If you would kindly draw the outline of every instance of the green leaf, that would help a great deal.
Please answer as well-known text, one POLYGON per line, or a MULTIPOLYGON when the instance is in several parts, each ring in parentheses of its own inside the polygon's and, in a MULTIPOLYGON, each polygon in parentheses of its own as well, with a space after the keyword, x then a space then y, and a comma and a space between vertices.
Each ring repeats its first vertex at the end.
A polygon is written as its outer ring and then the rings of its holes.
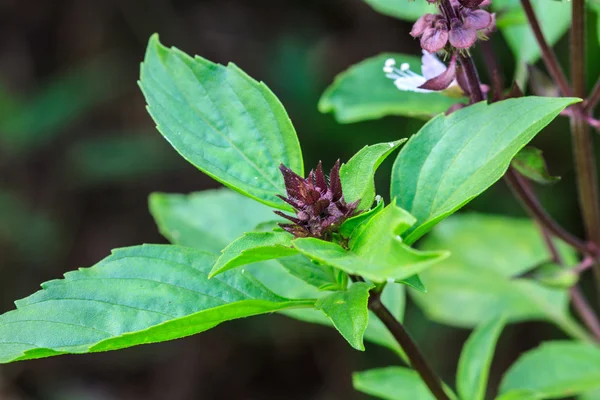
MULTIPOLYGON (((532 0, 532 4, 537 17, 539 21, 545 38, 549 45, 552 46, 567 32, 571 24, 571 5, 569 2, 540 0, 532 0)), ((533 33, 526 19, 517 20, 513 18, 516 23, 511 24, 507 23, 498 24, 500 29, 519 64, 533 64, 541 57, 541 51, 533 33)), ((510 13, 515 12, 515 10, 523 12, 519 0, 495 0, 492 5, 493 10, 500 16, 506 13, 510 13)))
POLYGON ((448 116, 438 116, 425 125, 401 150, 392 170, 391 197, 398 198, 398 204, 417 219, 417 223, 409 231, 405 238, 406 244, 412 244, 441 220, 450 215, 480 194, 503 176, 513 158, 532 138, 567 106, 580 100, 569 98, 553 98, 525 97, 516 99, 509 99, 489 105, 482 102, 457 111, 448 116))
POLYGON ((397 283, 401 283, 423 293, 427 293, 427 290, 423 283, 418 275, 414 275, 410 277, 399 281, 397 283))
POLYGON ((271 312, 292 307, 312 307, 315 300, 289 300, 276 295, 250 276, 234 270, 209 281, 207 275, 215 259, 213 255, 192 249, 168 245, 144 245, 114 251, 112 255, 90 268, 67 273, 64 279, 47 282, 42 285, 43 289, 25 299, 16 302, 17 309, 0 316, 0 363, 68 353, 83 353, 113 350, 137 345, 164 341, 187 336, 207 330, 227 320, 271 312))
POLYGON ((368 301, 370 289, 375 286, 372 284, 359 282, 353 284, 346 290, 334 292, 318 299, 314 308, 321 310, 333 323, 335 327, 351 346, 357 350, 364 351, 363 337, 367 327, 369 318, 368 301))
POLYGON ((249 232, 234 241, 223 250, 209 274, 209 279, 221 273, 234 268, 257 262, 280 258, 297 254, 297 251, 291 247, 293 236, 286 232, 249 232))
POLYGON ((542 398, 538 394, 525 390, 515 390, 506 393, 496 398, 496 400, 539 400, 542 398))
POLYGON ((533 147, 527 146, 518 153, 512 161, 511 165, 520 173, 529 179, 542 184, 549 184, 554 183, 560 180, 560 177, 550 175, 547 169, 546 163, 543 157, 542 151, 533 147))
MULTIPOLYGON (((201 191, 188 195, 154 193, 150 197, 150 208, 163 234, 172 242, 216 253, 245 232, 251 230, 262 221, 270 220, 274 214, 269 208, 249 198, 227 189, 201 191)), ((246 275, 253 276, 275 293, 283 297, 295 299, 321 297, 325 293, 319 291, 309 284, 288 272, 279 261, 290 259, 284 258, 279 260, 256 263, 245 267, 246 275)), ((365 339, 391 349, 401 354, 395 339, 378 319, 372 314, 365 335, 365 339)), ((404 309, 405 294, 402 286, 388 284, 382 295, 382 301, 392 312, 397 319, 401 320, 404 309)), ((288 310, 283 312, 286 316, 308 322, 331 326, 331 321, 319 310, 305 308, 288 310)))
POLYGON ((422 252, 415 250, 404 244, 398 235, 409 227, 414 219, 393 202, 370 220, 357 236, 353 237, 350 243, 350 250, 346 250, 337 244, 312 238, 301 238, 293 240, 293 246, 306 256, 324 264, 331 265, 350 274, 362 276, 374 282, 381 283, 391 281, 401 281, 418 273, 448 256, 447 252, 422 252))
POLYGON ((295 131, 282 105, 265 84, 254 80, 233 64, 226 66, 216 64, 197 56, 193 58, 175 48, 168 49, 160 44, 157 35, 152 35, 141 70, 140 84, 148 105, 148 109, 160 132, 184 158, 208 175, 236 191, 276 208, 290 209, 275 195, 285 193, 283 179, 278 169, 281 162, 299 174, 303 175, 302 155, 295 131))
POLYGON ((375 186, 374 179, 376 171, 383 161, 407 139, 402 139, 394 142, 382 143, 364 147, 345 164, 340 168, 340 176, 345 200, 350 203, 361 200, 356 209, 361 210, 369 209, 372 205, 375 198, 375 186))
POLYGON ((278 259, 278 262, 292 275, 321 290, 345 290, 347 285, 347 275, 327 265, 319 265, 313 262, 305 256, 299 254, 278 259))
MULTIPOLYGON (((411 292, 415 301, 432 321, 459 327, 474 327, 488 320, 490 315, 502 315, 510 322, 534 320, 551 321, 571 335, 581 338, 589 338, 583 329, 575 323, 568 313, 568 291, 548 288, 532 280, 514 278, 551 259, 538 227, 530 220, 477 214, 463 214, 453 216, 438 226, 424 239, 422 249, 448 248, 452 255, 437 267, 421 273, 421 278, 428 289, 428 295, 411 292)), ((556 242, 564 258, 569 264, 575 260, 574 251, 560 242, 556 242)))
POLYGON ((149 198, 149 207, 161 233, 172 243, 190 247, 218 254, 228 244, 244 233, 252 230, 259 224, 273 219, 273 213, 271 209, 253 200, 228 189, 217 189, 193 193, 188 195, 157 193, 151 194, 149 198))
POLYGON ((399 367, 388 367, 386 368, 374 369, 353 374, 353 385, 355 389, 366 394, 387 400, 409 399, 422 400, 433 400, 435 399, 416 371, 407 368, 399 367))
POLYGON ((431 6, 427 1, 421 0, 415 0, 411 1, 407 0, 363 0, 379 13, 410 22, 413 22, 426 13, 436 13, 436 8, 431 6))
POLYGON ((466 342, 461 353, 457 373, 457 388, 460 398, 472 400, 484 400, 485 396, 490 368, 497 341, 501 333, 505 323, 503 319, 497 318, 477 327, 466 342))
MULTIPOLYGON (((391 79, 386 77, 383 68, 385 61, 389 58, 395 59, 398 66, 406 62, 411 66, 411 70, 417 73, 421 73, 421 61, 420 57, 394 53, 385 53, 365 60, 351 67, 337 76, 334 82, 323 94, 319 102, 319 111, 323 113, 333 112, 337 121, 341 123, 350 123, 381 118, 385 116, 393 115, 426 118, 445 112, 452 105, 463 100, 458 98, 451 98, 439 93, 418 93, 398 90, 391 79)), ((426 3, 424 0, 417 1, 426 3)))
POLYGON ((350 218, 343 222, 339 229, 339 232, 343 237, 348 238, 352 237, 353 234, 356 229, 365 224, 375 215, 381 211, 384 207, 384 203, 381 199, 375 207, 356 216, 350 218))
POLYGON ((514 363, 503 377, 500 387, 501 393, 519 389, 529 390, 537 394, 542 398, 562 398, 574 396, 584 392, 600 388, 600 349, 597 345, 575 342, 561 341, 547 342, 523 355, 514 363))

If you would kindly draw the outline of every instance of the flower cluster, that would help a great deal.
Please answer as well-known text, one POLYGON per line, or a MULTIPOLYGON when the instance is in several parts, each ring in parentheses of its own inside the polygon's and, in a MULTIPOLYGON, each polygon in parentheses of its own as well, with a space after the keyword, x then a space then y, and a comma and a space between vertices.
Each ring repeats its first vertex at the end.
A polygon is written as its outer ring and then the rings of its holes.
POLYGON ((323 171, 321 161, 315 170, 310 171, 308 178, 304 179, 282 164, 279 167, 283 175, 288 197, 278 196, 293 207, 296 212, 296 217, 290 216, 279 211, 274 212, 292 222, 278 225, 282 228, 296 237, 312 237, 331 241, 333 234, 346 219, 358 214, 356 208, 359 201, 347 204, 344 200, 339 172, 340 164, 339 159, 331 170, 328 183, 323 171))
POLYGON ((465 50, 471 47, 479 37, 486 37, 495 25, 495 16, 480 8, 489 4, 489 0, 449 0, 449 7, 440 7, 441 14, 425 14, 415 22, 410 33, 414 37, 420 37, 420 43, 422 48, 432 54, 446 48, 447 44, 456 49, 465 50))

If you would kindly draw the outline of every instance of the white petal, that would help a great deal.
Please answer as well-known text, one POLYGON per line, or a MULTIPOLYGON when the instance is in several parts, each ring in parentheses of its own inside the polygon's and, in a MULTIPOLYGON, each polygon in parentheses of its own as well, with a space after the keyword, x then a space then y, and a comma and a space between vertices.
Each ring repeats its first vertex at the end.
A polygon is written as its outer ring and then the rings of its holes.
POLYGON ((421 89, 417 87, 420 86, 427 81, 422 77, 416 77, 412 76, 410 77, 401 77, 395 80, 394 79, 394 83, 399 90, 406 91, 418 92, 423 93, 428 93, 432 90, 421 89))
POLYGON ((423 50, 422 63, 422 73, 424 77, 428 80, 437 76, 443 73, 447 68, 445 64, 439 60, 435 54, 423 50))

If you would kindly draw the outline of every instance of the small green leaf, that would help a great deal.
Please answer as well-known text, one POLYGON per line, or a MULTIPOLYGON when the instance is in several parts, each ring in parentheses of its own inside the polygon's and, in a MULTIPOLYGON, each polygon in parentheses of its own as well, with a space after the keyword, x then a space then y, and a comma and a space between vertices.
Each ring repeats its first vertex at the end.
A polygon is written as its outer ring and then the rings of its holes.
POLYGON ((503 394, 496 398, 496 400, 540 400, 543 398, 537 394, 527 390, 515 390, 503 394))
MULTIPOLYGON (((462 214, 451 217, 435 228, 423 241, 422 248, 426 250, 444 248, 451 252, 451 256, 436 267, 421 273, 421 278, 429 290, 427 296, 411 291, 415 301, 432 321, 459 327, 474 327, 487 321, 490 315, 502 315, 510 322, 537 320, 553 322, 570 335, 584 339, 590 338, 586 332, 573 320, 568 311, 569 296, 567 291, 548 288, 532 280, 515 278, 543 263, 548 261, 551 257, 537 227, 531 220, 476 214, 462 214)), ((555 242, 568 264, 576 260, 573 250, 561 242, 555 242)))
POLYGON ((236 191, 276 208, 290 209, 275 195, 285 193, 284 181, 277 167, 281 162, 299 174, 303 175, 302 155, 296 134, 289 118, 280 102, 264 83, 255 81, 232 63, 225 67, 197 56, 193 58, 175 48, 168 49, 160 44, 157 35, 152 35, 141 70, 140 84, 148 105, 148 109, 160 132, 184 158, 208 175, 236 191))
POLYGON ((581 100, 570 98, 553 98, 526 97, 515 99, 509 99, 489 105, 482 102, 457 111, 448 116, 438 116, 425 125, 401 150, 392 170, 391 196, 398 198, 398 204, 416 218, 417 222, 410 230, 405 238, 407 244, 413 243, 440 221, 456 211, 500 179, 508 168, 511 160, 537 133, 557 116, 565 107, 581 100))
POLYGON ((280 258, 297 254, 297 251, 291 247, 293 236, 286 232, 249 232, 234 241, 223 250, 209 274, 209 279, 228 270, 238 267, 257 262, 280 258))
POLYGON ((305 256, 299 254, 292 256, 278 259, 279 263, 292 275, 321 290, 346 290, 347 274, 345 278, 340 277, 339 271, 328 265, 319 265, 313 262, 305 256))
POLYGON ((600 348, 596 345, 577 342, 557 341, 553 342, 547 342, 521 356, 510 368, 503 377, 500 387, 500 392, 505 393, 516 389, 528 390, 537 394, 542 398, 562 398, 569 397, 600 388, 600 348))
POLYGON ((296 307, 313 307, 316 300, 289 300, 274 294, 248 274, 233 270, 209 281, 207 274, 216 257, 198 250, 169 245, 144 245, 114 251, 112 255, 92 267, 67 273, 64 279, 47 282, 42 285, 43 289, 25 299, 16 302, 17 308, 0 316, 0 363, 71 353, 77 354, 112 350, 184 337, 210 329, 224 321, 296 307))
POLYGON ((213 253, 218 253, 229 243, 237 238, 245 232, 252 231, 259 224, 273 219, 273 210, 249 198, 227 189, 207 190, 186 195, 178 194, 152 193, 149 198, 149 208, 161 233, 172 243, 195 248, 213 253))
POLYGON ((398 235, 409 227, 413 218, 393 202, 370 220, 357 236, 351 238, 349 251, 334 243, 327 242, 312 238, 302 238, 293 240, 294 247, 307 256, 322 263, 331 265, 350 274, 362 276, 374 282, 380 283, 392 281, 401 281, 414 275, 447 257, 447 252, 422 252, 415 250, 404 244, 398 235))
POLYGON ((554 183, 560 180, 560 177, 550 175, 547 169, 546 163, 543 157, 542 151, 533 147, 527 146, 518 153, 512 161, 511 165, 520 173, 531 180, 543 184, 549 184, 554 183))
MULTIPOLYGON (((414 56, 390 53, 385 53, 365 60, 351 67, 337 76, 334 82, 323 94, 319 102, 319 111, 323 113, 333 112, 337 121, 341 123, 350 123, 381 118, 391 115, 426 118, 445 112, 449 107, 463 100, 459 98, 451 98, 439 93, 420 93, 398 90, 393 81, 386 77, 383 68, 385 61, 390 58, 396 60, 398 66, 407 62, 415 73, 421 73, 421 59, 414 56)), ((427 3, 423 0, 413 3, 405 2, 406 6, 420 2, 427 3)))
POLYGON ((410 277, 399 281, 397 282, 406 285, 414 289, 423 293, 427 293, 427 290, 425 286, 418 275, 414 275, 410 277))
POLYGON ((382 143, 364 147, 345 164, 340 168, 340 177, 345 199, 348 203, 361 200, 356 209, 360 210, 369 209, 372 205, 375 198, 375 186, 374 179, 376 171, 382 162, 407 139, 402 139, 394 142, 382 143))
POLYGON ((381 211, 384 207, 384 203, 381 199, 374 208, 368 211, 366 211, 343 222, 339 229, 339 234, 346 238, 351 238, 354 232, 359 226, 363 226, 367 222, 375 215, 381 211))
POLYGON ((548 264, 543 264, 526 275, 530 276, 533 279, 550 288, 565 289, 571 288, 573 286, 579 281, 579 274, 571 268, 565 268, 553 263, 546 263, 548 264))
POLYGON ((318 299, 315 308, 321 310, 333 323, 336 328, 352 347, 360 351, 364 351, 363 337, 368 325, 369 314, 368 305, 369 291, 375 285, 360 282, 352 284, 347 290, 334 292, 318 299))
POLYGON ((457 388, 460 398, 472 400, 484 400, 485 396, 490 368, 497 341, 505 324, 504 320, 496 318, 477 327, 464 345, 460 358, 457 373, 457 388))
POLYGON ((433 400, 435 399, 416 371, 407 368, 399 367, 389 367, 353 373, 353 385, 355 389, 366 394, 387 400, 412 399, 417 400, 433 400))
POLYGON ((422 0, 411 1, 407 0, 363 0, 381 14, 397 18, 405 21, 412 22, 416 21, 418 18, 427 13, 434 13, 438 10, 426 1, 422 0))

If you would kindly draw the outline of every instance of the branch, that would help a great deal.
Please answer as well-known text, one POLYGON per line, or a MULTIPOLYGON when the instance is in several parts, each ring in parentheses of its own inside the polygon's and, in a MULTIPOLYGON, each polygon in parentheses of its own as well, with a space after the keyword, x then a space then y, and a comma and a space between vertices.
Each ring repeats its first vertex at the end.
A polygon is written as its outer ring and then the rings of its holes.
POLYGON ((584 112, 589 113, 591 113, 600 100, 600 79, 599 77, 594 87, 590 93, 590 94, 583 104, 584 110, 584 112))
POLYGON ((588 329, 595 337, 596 341, 600 342, 600 323, 596 315, 589 304, 587 302, 583 294, 578 286, 573 286, 570 291, 570 295, 574 308, 577 312, 583 322, 588 329))
POLYGON ((420 376, 431 392, 437 400, 450 400, 450 398, 445 392, 442 386, 440 378, 435 374, 416 345, 413 340, 403 326, 390 312, 381 301, 379 293, 371 293, 369 300, 369 307, 384 324, 400 345, 410 361, 412 367, 420 376))
POLYGON ((528 20, 542 53, 542 57, 550 75, 557 84, 563 96, 571 96, 571 91, 567 79, 560 65, 556 56, 551 48, 546 41, 543 34, 538 20, 531 4, 530 0, 521 0, 521 2, 528 20))

